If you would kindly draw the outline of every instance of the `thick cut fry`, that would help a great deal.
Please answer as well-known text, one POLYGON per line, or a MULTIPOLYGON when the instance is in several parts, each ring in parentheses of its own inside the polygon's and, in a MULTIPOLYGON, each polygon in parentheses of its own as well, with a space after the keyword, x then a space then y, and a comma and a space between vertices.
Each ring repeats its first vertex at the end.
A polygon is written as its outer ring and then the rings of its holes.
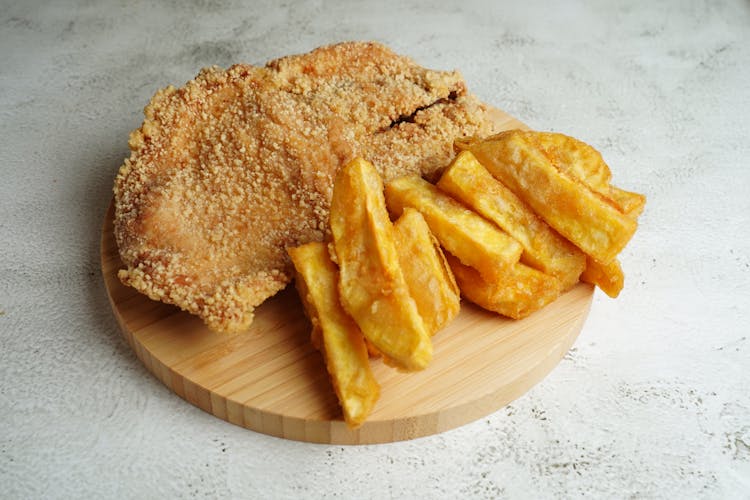
POLYGON ((454 160, 448 169, 444 172, 437 185, 441 189, 467 205, 486 218, 494 222, 522 245, 523 249, 521 261, 530 266, 559 279, 564 290, 568 289, 578 282, 579 277, 585 266, 585 255, 577 248, 555 232, 522 201, 483 167, 469 151, 462 151, 454 160))
POLYGON ((463 265, 458 259, 451 255, 445 255, 453 271, 462 294, 467 299, 485 309, 496 312, 514 319, 521 319, 555 300, 561 293, 560 282, 556 278, 519 263, 507 268, 507 274, 499 281, 488 282, 473 268, 463 265))
POLYGON ((611 171, 599 152, 587 143, 561 133, 543 132, 533 132, 527 136, 528 140, 544 153, 554 166, 570 177, 581 181, 594 191, 604 195, 607 191, 611 180, 611 171))
POLYGON ((513 130, 500 133, 485 140, 459 145, 467 147, 490 173, 508 187, 558 232, 586 253, 603 263, 608 263, 617 255, 632 237, 637 225, 635 221, 604 200, 583 183, 571 178, 553 165, 545 154, 530 139, 535 132, 513 130))
POLYGON ((368 354, 363 335, 354 321, 343 309, 339 301, 338 284, 338 270, 330 258, 325 243, 314 242, 287 250, 296 270, 295 282, 307 314, 313 326, 313 338, 317 338, 316 347, 322 352, 331 381, 343 411, 345 421, 351 427, 356 427, 362 424, 370 413, 379 397, 380 389, 370 369, 368 354))
POLYGON ((630 218, 635 219, 639 216, 645 205, 645 196, 635 193, 623 190, 611 185, 611 171, 599 152, 591 146, 577 139, 560 133, 542 132, 535 132, 530 138, 544 153, 554 166, 570 177, 581 181, 593 191, 601 195, 604 199, 630 218))
POLYGON ((615 186, 609 185, 608 198, 614 202, 625 215, 633 219, 637 219, 645 209, 646 197, 641 194, 623 190, 615 186))
POLYGON ((588 256, 586 269, 581 276, 582 281, 596 285, 610 297, 614 298, 618 296, 624 285, 624 274, 617 258, 608 264, 602 264, 588 256))
POLYGON ((413 299, 429 333, 433 335, 451 321, 458 314, 460 306, 460 293, 452 272, 439 245, 421 214, 412 208, 405 208, 401 216, 394 224, 394 233, 402 269, 413 299))
POLYGON ((418 177, 403 177, 386 184, 386 199, 389 209, 394 216, 399 216, 405 207, 411 207, 421 212, 431 231, 445 249, 466 265, 476 268, 489 282, 500 278, 505 274, 505 269, 518 261, 522 252, 522 246, 496 226, 426 181, 418 177))
POLYGON ((411 371, 426 368, 433 354, 431 340, 404 278, 394 240, 393 228, 385 206, 382 180, 373 166, 365 160, 355 159, 341 169, 335 181, 330 212, 330 223, 336 257, 340 270, 339 290, 343 307, 355 320, 366 337, 383 355, 386 361, 400 369, 411 371))

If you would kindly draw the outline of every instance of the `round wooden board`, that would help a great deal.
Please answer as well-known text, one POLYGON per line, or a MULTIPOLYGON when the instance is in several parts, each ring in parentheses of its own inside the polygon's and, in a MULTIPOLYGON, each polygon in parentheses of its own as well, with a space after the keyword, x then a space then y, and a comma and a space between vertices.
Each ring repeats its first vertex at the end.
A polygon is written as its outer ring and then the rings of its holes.
MULTIPOLYGON (((293 285, 259 307, 249 332, 225 335, 210 332, 199 319, 172 306, 154 301, 119 282, 117 271, 123 267, 113 233, 113 205, 109 206, 103 226, 101 248, 102 271, 112 308, 126 338, 144 365, 171 390, 192 404, 224 420, 265 434, 303 441, 340 444, 384 443, 421 437, 451 429, 490 414, 525 393, 554 368, 576 339, 590 308, 594 288, 581 283, 547 307, 520 321, 508 320, 463 301, 457 318, 433 338, 434 358, 428 369, 415 373, 401 373, 385 365, 381 360, 372 360, 372 370, 381 387, 381 396, 368 420, 359 429, 349 429, 344 422, 322 358, 309 342, 310 328, 293 285)), ((492 110, 497 130, 524 127, 520 122, 499 110, 492 110)))

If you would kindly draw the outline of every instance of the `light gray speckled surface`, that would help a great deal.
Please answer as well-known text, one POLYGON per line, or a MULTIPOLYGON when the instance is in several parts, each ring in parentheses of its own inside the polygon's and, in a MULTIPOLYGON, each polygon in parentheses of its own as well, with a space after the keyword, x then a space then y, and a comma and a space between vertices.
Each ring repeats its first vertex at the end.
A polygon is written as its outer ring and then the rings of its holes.
POLYGON ((447 8, 436 2, 275 2, 235 3, 218 0, 193 2, 80 2, 2 2, 0 9, 0 437, 0 496, 5 498, 338 497, 592 497, 750 498, 750 164, 750 5, 747 1, 519 2, 464 1, 447 8), (379 39, 429 67, 461 69, 472 89, 484 100, 506 110, 536 128, 565 131, 599 147, 614 170, 616 184, 648 194, 649 203, 638 234, 622 255, 628 285, 616 302, 597 293, 590 316, 574 348, 548 378, 512 405, 473 424, 433 437, 388 445, 351 447, 313 445, 266 437, 226 423, 177 398, 147 372, 121 340, 98 273, 99 226, 110 196, 113 177, 127 151, 127 133, 140 124, 142 108, 158 87, 185 82, 203 65, 265 60, 343 39, 379 39))

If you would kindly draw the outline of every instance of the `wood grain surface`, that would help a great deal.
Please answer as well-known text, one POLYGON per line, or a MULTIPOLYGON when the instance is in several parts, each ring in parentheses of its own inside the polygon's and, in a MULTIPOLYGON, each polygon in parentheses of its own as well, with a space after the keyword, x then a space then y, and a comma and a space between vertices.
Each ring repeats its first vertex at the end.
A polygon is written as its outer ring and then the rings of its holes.
MULTIPOLYGON (((433 338, 434 358, 428 369, 415 373, 401 373, 373 359, 373 372, 381 387, 381 397, 369 419, 355 431, 345 425, 322 358, 309 342, 310 328, 293 285, 259 307, 250 330, 242 334, 217 334, 209 331, 199 319, 169 305, 156 302, 120 283, 116 272, 123 267, 113 235, 113 204, 109 207, 103 226, 101 245, 102 272, 113 311, 129 344, 148 370, 179 396, 217 417, 258 432, 301 441, 342 444, 380 443, 410 439, 446 431, 490 414, 525 393, 553 369, 574 342, 589 311, 594 288, 581 283, 552 304, 521 321, 508 320, 463 301, 459 317, 433 338)), ((501 111, 492 110, 497 131, 524 126, 501 111)))

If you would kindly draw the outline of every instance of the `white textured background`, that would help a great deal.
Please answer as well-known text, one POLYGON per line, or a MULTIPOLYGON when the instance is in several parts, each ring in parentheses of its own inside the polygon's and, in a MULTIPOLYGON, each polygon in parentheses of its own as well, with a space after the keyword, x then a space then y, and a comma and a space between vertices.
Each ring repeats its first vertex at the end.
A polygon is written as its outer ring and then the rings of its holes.
POLYGON ((438 2, 233 2, 213 0, 190 2, 94 1, 0 2, 0 498, 342 497, 347 498, 486 498, 563 497, 750 498, 750 2, 746 1, 462 1, 447 7, 438 2), (597 293, 589 319, 574 348, 545 381, 508 407, 477 422, 437 436, 387 445, 352 447, 314 445, 276 439, 236 427, 200 411, 171 393, 146 371, 122 341, 105 295, 98 264, 99 231, 116 170, 127 152, 127 133, 140 125, 142 108, 158 87, 186 82, 204 65, 264 61, 344 39, 376 39, 430 67, 461 70, 474 93, 536 128, 569 132, 599 148, 612 167, 617 185, 649 195, 639 232, 621 257, 628 277, 625 291, 615 302, 597 293))

